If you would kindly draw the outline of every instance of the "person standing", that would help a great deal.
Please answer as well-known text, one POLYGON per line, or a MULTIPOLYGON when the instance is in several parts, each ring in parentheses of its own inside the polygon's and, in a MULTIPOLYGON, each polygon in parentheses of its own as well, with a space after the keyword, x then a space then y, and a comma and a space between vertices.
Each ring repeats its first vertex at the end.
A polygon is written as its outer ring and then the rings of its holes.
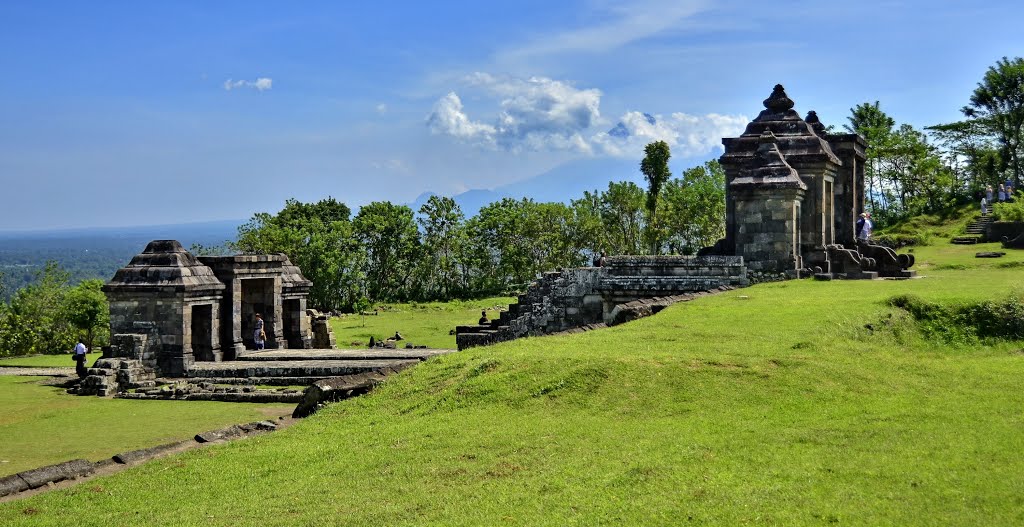
POLYGON ((1000 183, 998 190, 998 201, 1003 203, 1006 199, 1006 189, 1004 185, 1000 183))
POLYGON ((985 197, 982 197, 981 202, 981 215, 983 216, 987 216, 988 202, 985 197))
POLYGON ((994 196, 993 195, 993 188, 990 184, 986 186, 985 195, 986 203, 991 204, 994 196))
POLYGON ((73 350, 73 359, 76 364, 76 373, 80 379, 84 379, 87 375, 87 369, 85 365, 88 351, 84 343, 83 339, 79 339, 73 350))
POLYGON ((871 224, 869 218, 869 214, 863 211, 856 223, 856 234, 857 240, 865 243, 869 240, 870 236, 871 224))
POLYGON ((254 332, 254 342, 257 350, 263 350, 265 346, 266 336, 264 328, 264 322, 260 313, 255 313, 256 322, 254 332))

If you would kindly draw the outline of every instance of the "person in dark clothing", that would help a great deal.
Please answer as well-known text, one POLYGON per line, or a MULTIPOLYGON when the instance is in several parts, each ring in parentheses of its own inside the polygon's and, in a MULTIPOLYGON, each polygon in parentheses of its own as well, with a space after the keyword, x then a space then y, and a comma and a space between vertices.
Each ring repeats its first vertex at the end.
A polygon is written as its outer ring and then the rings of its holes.
POLYGON ((487 315, 486 310, 481 311, 481 317, 478 321, 479 326, 480 325, 484 325, 488 324, 489 321, 487 315))

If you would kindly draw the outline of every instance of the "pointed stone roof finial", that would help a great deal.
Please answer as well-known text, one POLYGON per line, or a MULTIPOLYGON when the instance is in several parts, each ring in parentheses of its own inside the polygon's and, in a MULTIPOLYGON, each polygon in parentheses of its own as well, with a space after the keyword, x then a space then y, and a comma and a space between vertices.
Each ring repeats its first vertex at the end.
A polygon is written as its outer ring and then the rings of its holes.
POLYGON ((779 113, 792 109, 795 104, 786 94, 784 88, 781 84, 776 84, 772 93, 768 98, 763 101, 764 107, 774 112, 779 113))
POLYGON ((824 136, 827 132, 825 126, 820 121, 815 111, 811 110, 808 113, 804 121, 809 124, 814 132, 819 136, 824 136))

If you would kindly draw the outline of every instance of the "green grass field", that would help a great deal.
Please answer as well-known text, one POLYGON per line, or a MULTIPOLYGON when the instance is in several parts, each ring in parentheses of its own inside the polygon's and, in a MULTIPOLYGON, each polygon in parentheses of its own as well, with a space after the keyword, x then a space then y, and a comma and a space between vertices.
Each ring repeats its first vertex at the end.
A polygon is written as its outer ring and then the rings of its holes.
POLYGON ((448 334, 458 325, 477 324, 482 309, 487 309, 489 318, 497 318, 499 309, 505 309, 515 298, 505 297, 493 297, 478 300, 408 304, 381 304, 377 315, 362 316, 358 315, 348 315, 330 320, 339 348, 365 347, 371 335, 376 339, 384 339, 394 335, 397 330, 409 343, 443 349, 455 349, 455 334, 448 334))
POLYGON ((1022 251, 994 260, 973 259, 973 253, 993 246, 936 246, 915 249, 924 279, 902 281, 798 281, 764 284, 673 306, 658 315, 597 332, 524 339, 435 358, 390 379, 370 395, 338 403, 284 431, 162 459, 69 489, 0 505, 0 523, 7 525, 65 525, 72 510, 78 524, 90 525, 793 525, 1024 525, 1024 342, 982 340, 952 344, 924 338, 910 318, 886 301, 907 292, 933 302, 964 302, 1024 295, 1024 273, 1011 262, 1024 262, 1022 251))
POLYGON ((148 447, 189 438, 197 433, 226 426, 290 413, 292 405, 265 405, 175 401, 136 401, 67 395, 62 388, 40 385, 38 377, 0 376, 0 476, 54 463, 80 458, 96 461, 124 451, 148 447))
MULTIPOLYGON (((70 354, 62 354, 58 355, 38 355, 0 359, 0 367, 14 366, 21 367, 51 367, 74 368, 75 364, 70 354)), ((87 353, 86 365, 91 365, 97 359, 101 357, 103 353, 87 353)))

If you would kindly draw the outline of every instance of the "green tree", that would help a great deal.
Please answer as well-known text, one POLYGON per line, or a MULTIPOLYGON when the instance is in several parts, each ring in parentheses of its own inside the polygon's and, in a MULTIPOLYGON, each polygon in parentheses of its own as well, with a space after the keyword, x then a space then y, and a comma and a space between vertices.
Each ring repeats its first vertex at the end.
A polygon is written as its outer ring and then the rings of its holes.
POLYGON ((389 202, 373 202, 361 208, 353 221, 353 233, 361 243, 366 253, 365 275, 367 296, 373 301, 386 300, 404 301, 408 299, 411 291, 409 283, 419 251, 419 233, 415 224, 413 211, 406 205, 395 205, 389 202))
POLYGON ((642 239, 646 226, 644 215, 646 195, 642 189, 634 183, 628 182, 611 182, 606 190, 600 195, 601 214, 607 235, 609 254, 640 254, 644 253, 642 239))
POLYGON ((309 298, 310 305, 326 310, 351 308, 360 293, 365 254, 358 241, 354 238, 349 208, 331 197, 316 203, 306 204, 293 199, 287 200, 283 209, 276 216, 263 212, 257 213, 245 224, 239 227, 237 240, 231 249, 245 253, 266 254, 283 253, 302 270, 304 276, 312 282, 309 298))
POLYGON ((666 183, 660 205, 663 209, 659 214, 669 234, 667 240, 669 253, 693 254, 700 248, 710 246, 724 236, 725 224, 725 173, 716 159, 684 171, 681 178, 671 179, 666 183))
POLYGON ((81 282, 66 293, 64 307, 66 319, 84 336, 86 346, 91 349, 96 345, 103 345, 109 343, 109 305, 105 295, 101 290, 104 283, 101 279, 92 279, 81 282))
POLYGON ((0 354, 13 355, 21 355, 37 353, 55 354, 69 351, 76 338, 75 329, 67 319, 64 304, 68 289, 69 274, 51 260, 36 275, 33 281, 15 292, 10 302, 4 310, 6 314, 0 318, 0 354))
POLYGON ((662 186, 672 176, 668 166, 668 162, 671 156, 669 146, 665 141, 655 141, 645 146, 645 156, 641 163, 641 171, 648 183, 648 189, 646 201, 646 208, 648 213, 649 245, 652 254, 658 254, 658 238, 657 205, 662 186))
POLYGON ((895 120, 881 110, 879 100, 872 103, 862 103, 851 109, 851 114, 848 118, 849 123, 843 126, 849 132, 859 134, 865 138, 868 144, 866 152, 867 159, 866 166, 866 198, 870 208, 874 213, 879 210, 878 196, 882 193, 881 169, 882 159, 890 145, 895 120))
POLYGON ((457 203, 450 197, 431 196, 419 211, 420 216, 417 220, 422 234, 422 246, 421 257, 417 265, 417 281, 421 294, 421 298, 427 300, 447 300, 464 293, 465 287, 464 279, 459 259, 465 239, 464 223, 465 217, 457 203))
POLYGON ((969 104, 961 109, 965 116, 980 122, 998 142, 1003 162, 1013 178, 1015 187, 1020 187, 1022 174, 1021 149, 1024 130, 1024 59, 1017 57, 1011 60, 1005 56, 987 70, 982 80, 971 95, 969 104))

